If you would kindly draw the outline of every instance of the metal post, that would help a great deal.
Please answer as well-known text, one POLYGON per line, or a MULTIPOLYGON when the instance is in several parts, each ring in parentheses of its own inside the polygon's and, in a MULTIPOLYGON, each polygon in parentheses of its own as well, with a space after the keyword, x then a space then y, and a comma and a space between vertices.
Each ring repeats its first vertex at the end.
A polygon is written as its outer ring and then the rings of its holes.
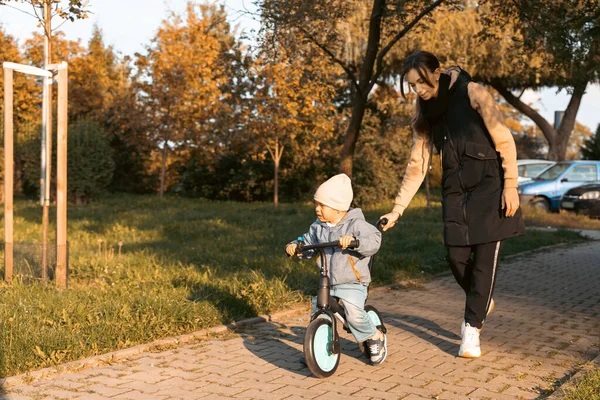
POLYGON ((558 129, 559 128, 565 113, 564 111, 555 111, 554 116, 554 129, 558 129))
POLYGON ((8 283, 12 280, 13 270, 13 181, 14 177, 13 172, 13 79, 13 70, 5 67, 4 70, 4 178, 4 227, 5 257, 5 279, 8 283))

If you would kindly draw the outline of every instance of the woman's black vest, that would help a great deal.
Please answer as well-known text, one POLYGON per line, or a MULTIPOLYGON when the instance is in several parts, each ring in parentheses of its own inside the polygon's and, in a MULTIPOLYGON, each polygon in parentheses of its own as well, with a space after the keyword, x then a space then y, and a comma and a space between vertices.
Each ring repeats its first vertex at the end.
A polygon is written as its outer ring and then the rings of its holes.
POLYGON ((504 181, 501 158, 479 113, 471 107, 467 86, 471 80, 470 75, 462 69, 454 85, 448 89, 449 78, 446 74, 441 76, 438 104, 434 105, 431 101, 425 102, 424 113, 430 127, 431 141, 442 154, 442 173, 444 237, 445 246, 467 246, 498 241, 522 235, 525 231, 520 207, 513 217, 505 217, 501 204, 504 181), (442 88, 445 83, 446 92, 442 88), (441 107, 442 111, 435 111, 441 107))

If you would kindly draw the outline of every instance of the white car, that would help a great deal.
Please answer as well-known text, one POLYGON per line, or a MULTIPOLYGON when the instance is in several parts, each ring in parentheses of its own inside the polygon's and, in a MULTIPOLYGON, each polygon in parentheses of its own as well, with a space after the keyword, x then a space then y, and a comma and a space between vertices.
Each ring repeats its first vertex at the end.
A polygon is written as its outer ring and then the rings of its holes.
POLYGON ((525 182, 529 181, 541 174, 545 170, 555 164, 555 162, 546 160, 524 159, 526 160, 517 160, 518 170, 518 183, 521 184, 525 182))

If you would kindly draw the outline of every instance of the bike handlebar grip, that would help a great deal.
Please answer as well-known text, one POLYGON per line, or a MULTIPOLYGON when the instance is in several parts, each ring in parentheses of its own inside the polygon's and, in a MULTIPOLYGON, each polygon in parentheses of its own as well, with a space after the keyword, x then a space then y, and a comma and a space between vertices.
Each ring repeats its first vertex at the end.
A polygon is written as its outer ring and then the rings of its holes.
POLYGON ((300 255, 303 253, 303 249, 304 245, 305 245, 304 240, 302 237, 298 237, 298 241, 295 253, 297 254, 295 255, 300 255))
POLYGON ((348 248, 352 249, 354 248, 358 248, 359 246, 359 240, 357 239, 354 240, 349 243, 348 248))
POLYGON ((389 222, 388 218, 381 218, 376 224, 376 225, 378 229, 381 229, 389 222))

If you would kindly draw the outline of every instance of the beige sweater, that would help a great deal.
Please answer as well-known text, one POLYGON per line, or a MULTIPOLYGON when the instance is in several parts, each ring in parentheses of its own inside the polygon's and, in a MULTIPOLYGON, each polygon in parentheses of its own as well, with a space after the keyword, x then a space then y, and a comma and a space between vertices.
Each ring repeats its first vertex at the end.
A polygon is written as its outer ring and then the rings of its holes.
MULTIPOLYGON (((502 115, 488 91, 480 85, 471 81, 468 85, 468 93, 471 105, 481 116, 490 134, 496 149, 500 154, 504 171, 504 188, 517 188, 518 176, 516 149, 515 143, 511 133, 504 123, 502 115)), ((411 151, 410 158, 399 192, 394 201, 393 211, 402 215, 421 185, 427 172, 431 146, 428 138, 414 133, 414 143, 411 151)), ((452 78, 450 86, 454 84, 458 76, 458 71, 451 71, 452 78)))

